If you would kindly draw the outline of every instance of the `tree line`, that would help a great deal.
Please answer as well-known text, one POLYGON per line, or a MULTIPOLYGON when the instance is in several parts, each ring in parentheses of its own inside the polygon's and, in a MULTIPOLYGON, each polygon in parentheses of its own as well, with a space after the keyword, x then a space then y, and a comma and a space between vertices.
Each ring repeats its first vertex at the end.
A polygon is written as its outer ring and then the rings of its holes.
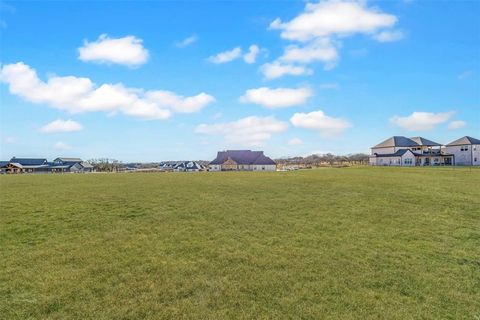
POLYGON ((315 154, 304 157, 299 156, 286 158, 276 159, 277 164, 288 165, 316 166, 327 165, 367 165, 369 161, 369 156, 366 154, 360 153, 345 155, 336 155, 329 153, 325 154, 315 154))

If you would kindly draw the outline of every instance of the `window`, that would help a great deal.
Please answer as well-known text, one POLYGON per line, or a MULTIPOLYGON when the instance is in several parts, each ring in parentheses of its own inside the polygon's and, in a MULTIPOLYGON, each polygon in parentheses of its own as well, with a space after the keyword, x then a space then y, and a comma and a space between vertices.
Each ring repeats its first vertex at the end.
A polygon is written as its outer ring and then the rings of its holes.
POLYGON ((477 162, 477 158, 475 156, 474 161, 475 162, 477 162))
POLYGON ((468 146, 461 146, 461 149, 459 150, 464 151, 468 151, 468 146))
POLYGON ((413 164, 413 159, 409 158, 405 158, 404 160, 404 164, 409 165, 413 164))

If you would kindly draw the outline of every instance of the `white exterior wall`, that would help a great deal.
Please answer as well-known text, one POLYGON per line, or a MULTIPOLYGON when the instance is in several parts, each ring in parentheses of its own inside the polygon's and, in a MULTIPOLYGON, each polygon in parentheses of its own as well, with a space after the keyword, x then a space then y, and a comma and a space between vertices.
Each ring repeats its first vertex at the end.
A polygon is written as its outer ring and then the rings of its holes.
POLYGON ((393 147, 388 147, 386 148, 372 148, 371 150, 371 154, 374 155, 375 153, 380 154, 390 154, 395 152, 395 148, 393 147))
POLYGON ((209 170, 212 171, 221 171, 221 165, 209 165, 209 170))
POLYGON ((472 145, 473 155, 473 165, 478 166, 480 166, 480 145, 472 145))
POLYGON ((379 166, 400 166, 401 164, 401 157, 384 157, 378 156, 376 159, 376 165, 379 166))
POLYGON ((402 161, 401 165, 404 166, 415 166, 416 164, 416 160, 414 155, 410 152, 406 152, 402 157, 402 161), (407 163, 406 161, 407 159, 407 163))
POLYGON ((469 165, 467 166, 473 165, 480 166, 480 145, 465 145, 463 146, 446 146, 446 152, 454 155, 454 159, 455 165, 469 165), (468 147, 468 150, 464 151, 460 150, 465 147, 468 147))
POLYGON ((276 171, 276 165, 252 165, 253 171, 276 171))

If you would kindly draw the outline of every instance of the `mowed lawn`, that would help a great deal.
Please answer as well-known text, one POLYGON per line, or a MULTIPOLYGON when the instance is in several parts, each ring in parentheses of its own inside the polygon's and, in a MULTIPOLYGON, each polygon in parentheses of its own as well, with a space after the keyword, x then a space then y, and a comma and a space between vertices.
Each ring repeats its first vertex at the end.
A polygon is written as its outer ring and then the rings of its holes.
POLYGON ((293 172, 99 174, 71 175, 0 175, 0 318, 5 319, 473 319, 480 319, 480 170, 453 168, 328 168, 293 172))

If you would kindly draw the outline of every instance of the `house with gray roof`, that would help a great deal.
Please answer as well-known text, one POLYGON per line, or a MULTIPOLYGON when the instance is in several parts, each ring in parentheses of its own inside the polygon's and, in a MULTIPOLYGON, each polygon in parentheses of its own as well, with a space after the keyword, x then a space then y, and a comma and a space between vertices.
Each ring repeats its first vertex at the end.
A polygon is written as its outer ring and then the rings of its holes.
POLYGON ((376 145, 371 148, 370 165, 381 166, 418 166, 441 165, 453 165, 455 156, 443 150, 441 144, 422 137, 415 137, 409 138, 402 136, 394 136, 376 145))
POLYGON ((87 162, 85 162, 78 158, 56 158, 53 162, 49 162, 44 158, 20 158, 14 157, 7 161, 2 161, 0 164, 0 173, 65 173, 69 172, 76 173, 93 172, 93 166, 87 162))
POLYGON ((469 136, 465 136, 449 143, 445 147, 446 152, 455 155, 455 165, 480 166, 480 140, 469 136))
POLYGON ((225 151, 219 151, 215 159, 209 163, 209 171, 276 171, 276 163, 270 158, 264 155, 264 151, 238 150, 229 150, 225 151))

